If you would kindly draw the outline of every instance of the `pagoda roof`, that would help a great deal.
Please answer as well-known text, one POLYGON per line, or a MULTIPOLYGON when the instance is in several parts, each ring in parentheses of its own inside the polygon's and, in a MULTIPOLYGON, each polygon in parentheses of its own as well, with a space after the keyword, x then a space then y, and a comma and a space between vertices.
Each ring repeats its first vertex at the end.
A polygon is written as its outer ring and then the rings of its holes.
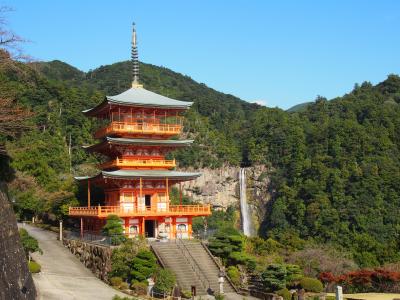
POLYGON ((101 103, 95 107, 87 110, 84 110, 83 113, 88 114, 94 113, 101 110, 105 105, 110 104, 114 104, 130 106, 143 107, 161 108, 170 109, 188 109, 194 102, 189 102, 177 100, 163 96, 145 89, 140 86, 135 86, 125 91, 120 94, 113 96, 106 96, 105 100, 101 103))
POLYGON ((155 146, 166 146, 183 147, 188 146, 193 143, 193 140, 175 140, 169 139, 171 140, 148 139, 141 139, 121 138, 117 138, 107 137, 103 141, 97 144, 92 145, 88 146, 83 146, 83 148, 90 151, 96 149, 109 144, 120 145, 134 145, 155 146))
POLYGON ((192 173, 175 171, 161 170, 118 170, 114 171, 102 171, 98 174, 91 177, 87 176, 79 177, 74 178, 79 181, 84 181, 90 179, 107 179, 105 178, 114 179, 127 179, 129 180, 142 178, 143 179, 163 179, 167 178, 172 180, 176 180, 183 181, 195 179, 201 175, 201 173, 192 173))

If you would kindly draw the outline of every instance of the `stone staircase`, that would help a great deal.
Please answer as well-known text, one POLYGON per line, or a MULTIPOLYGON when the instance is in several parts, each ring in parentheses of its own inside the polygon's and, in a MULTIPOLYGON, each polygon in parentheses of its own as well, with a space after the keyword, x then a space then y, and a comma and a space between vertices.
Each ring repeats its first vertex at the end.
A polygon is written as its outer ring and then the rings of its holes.
MULTIPOLYGON (((199 241, 191 240, 175 240, 177 241, 159 242, 151 242, 151 248, 156 255, 163 267, 168 268, 173 271, 176 275, 177 282, 182 290, 190 291, 192 285, 196 286, 196 291, 197 295, 205 295, 219 292, 219 285, 218 281, 219 267, 213 259, 211 255, 207 250, 199 241)), ((224 293, 235 293, 235 289, 225 277, 224 289, 224 293)))

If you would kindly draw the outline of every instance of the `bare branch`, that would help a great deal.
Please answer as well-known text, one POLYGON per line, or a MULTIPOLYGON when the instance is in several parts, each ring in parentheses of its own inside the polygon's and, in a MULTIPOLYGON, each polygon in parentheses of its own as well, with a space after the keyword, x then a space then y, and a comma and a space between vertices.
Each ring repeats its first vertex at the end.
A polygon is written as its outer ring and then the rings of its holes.
MULTIPOLYGON (((7 25, 8 25, 6 15, 8 12, 13 11, 10 7, 4 6, 0 6, 0 49, 9 53, 9 58, 15 60, 25 60, 24 58, 26 57, 23 53, 20 47, 22 43, 26 43, 28 41, 19 36, 9 29, 7 25)), ((1 61, 4 62, 4 60, 1 61)))

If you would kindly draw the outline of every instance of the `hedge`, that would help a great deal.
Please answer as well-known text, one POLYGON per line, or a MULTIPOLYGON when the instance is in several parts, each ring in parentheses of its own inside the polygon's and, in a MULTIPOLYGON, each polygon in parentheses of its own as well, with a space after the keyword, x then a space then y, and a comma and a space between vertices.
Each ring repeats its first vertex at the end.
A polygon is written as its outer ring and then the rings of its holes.
POLYGON ((41 266, 37 262, 31 261, 29 262, 28 263, 29 271, 32 273, 39 273, 41 270, 41 266))
POLYGON ((315 278, 305 277, 303 277, 300 281, 299 283, 301 287, 305 290, 309 292, 312 292, 319 293, 323 291, 323 285, 321 281, 315 278))

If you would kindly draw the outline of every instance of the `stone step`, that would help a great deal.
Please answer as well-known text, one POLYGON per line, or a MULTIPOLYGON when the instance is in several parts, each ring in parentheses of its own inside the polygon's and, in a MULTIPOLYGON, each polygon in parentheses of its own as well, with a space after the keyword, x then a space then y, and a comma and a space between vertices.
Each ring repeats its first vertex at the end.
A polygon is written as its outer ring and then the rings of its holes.
MULTIPOLYGON (((196 286, 198 295, 207 295, 208 284, 212 290, 217 291, 219 290, 218 278, 219 268, 204 247, 197 241, 184 240, 185 247, 174 242, 162 243, 155 243, 151 244, 153 250, 162 260, 166 267, 170 268, 176 275, 178 285, 183 289, 190 290, 192 284, 196 286), (207 289, 204 289, 203 282, 207 282, 207 289), (193 270, 192 265, 193 265, 195 270, 193 270)), ((226 292, 234 292, 234 288, 230 286, 229 282, 225 281, 224 288, 226 292)))

